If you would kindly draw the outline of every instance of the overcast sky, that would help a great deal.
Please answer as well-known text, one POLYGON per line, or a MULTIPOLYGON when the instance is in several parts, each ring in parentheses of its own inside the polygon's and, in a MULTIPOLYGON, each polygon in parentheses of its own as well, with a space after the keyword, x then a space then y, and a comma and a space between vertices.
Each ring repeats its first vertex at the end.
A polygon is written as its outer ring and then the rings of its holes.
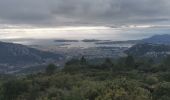
MULTIPOLYGON (((104 27, 108 28, 106 27, 110 27, 115 30, 119 29, 120 30, 126 28, 139 28, 152 30, 149 34, 153 34, 152 32, 159 33, 157 32, 163 33, 167 33, 167 30, 169 31, 170 25, 170 0, 0 0, 0 36, 7 37, 12 36, 11 33, 13 33, 13 37, 16 36, 14 33, 19 31, 9 29, 20 29, 19 32, 26 31, 27 33, 33 28, 50 28, 71 27, 78 27, 83 26, 87 31, 88 29, 85 27, 96 27, 99 29, 104 27), (29 27, 29 30, 22 30, 29 27), (166 32, 164 32, 164 28, 165 30, 166 32)), ((93 29, 90 28, 89 30, 94 30, 96 32, 97 28, 93 29)), ((141 33, 135 31, 137 35, 141 33)), ((42 33, 43 35, 49 33, 42 33)), ((24 32, 22 35, 25 36, 24 32)), ((55 35, 57 35, 57 31, 56 33, 55 35)), ((119 32, 122 33, 124 32, 119 32)))

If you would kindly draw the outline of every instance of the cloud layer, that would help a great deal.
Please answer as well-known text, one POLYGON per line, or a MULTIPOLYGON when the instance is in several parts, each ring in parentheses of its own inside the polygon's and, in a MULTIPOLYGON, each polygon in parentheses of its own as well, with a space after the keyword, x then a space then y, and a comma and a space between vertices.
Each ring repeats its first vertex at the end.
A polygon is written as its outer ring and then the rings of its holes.
POLYGON ((61 26, 88 25, 100 25, 104 26, 108 25, 113 26, 123 25, 136 24, 170 24, 170 1, 168 0, 0 0, 0 23, 3 24, 21 25, 40 26, 61 26))

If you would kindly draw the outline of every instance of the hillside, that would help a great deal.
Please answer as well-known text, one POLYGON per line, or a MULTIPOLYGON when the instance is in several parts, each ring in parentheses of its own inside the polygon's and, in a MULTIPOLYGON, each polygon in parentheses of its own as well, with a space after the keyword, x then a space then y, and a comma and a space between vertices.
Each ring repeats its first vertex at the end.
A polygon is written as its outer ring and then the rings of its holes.
POLYGON ((40 64, 48 62, 55 60, 53 59, 58 60, 62 58, 62 56, 61 55, 52 53, 50 52, 46 52, 42 51, 27 47, 28 46, 22 46, 24 45, 10 43, 0 42, 0 64, 1 70, 10 68, 12 65, 12 68, 23 67, 29 65, 40 64))
POLYGON ((156 63, 148 61, 139 61, 132 57, 129 56, 119 60, 112 60, 108 58, 100 64, 95 65, 91 64, 83 57, 80 60, 78 59, 68 61, 62 69, 58 69, 55 65, 51 64, 47 66, 45 71, 40 73, 23 76, 12 77, 2 76, 0 78, 0 100, 170 100, 170 66, 169 68, 170 63, 159 63, 159 65, 156 63))
POLYGON ((145 43, 139 43, 141 44, 137 44, 125 51, 125 53, 126 53, 130 55, 141 57, 152 57, 156 58, 160 57, 164 57, 170 54, 170 47, 169 45, 159 44, 145 43))
POLYGON ((149 38, 148 38, 141 40, 142 42, 147 43, 160 44, 164 44, 169 45, 170 43, 170 35, 168 34, 164 34, 162 35, 155 35, 149 38))

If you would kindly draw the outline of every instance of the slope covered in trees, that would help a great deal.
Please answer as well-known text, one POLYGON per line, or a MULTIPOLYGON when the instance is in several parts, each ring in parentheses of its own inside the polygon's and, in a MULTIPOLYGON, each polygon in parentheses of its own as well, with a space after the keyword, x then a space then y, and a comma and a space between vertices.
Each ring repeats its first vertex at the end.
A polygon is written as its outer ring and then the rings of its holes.
POLYGON ((159 44, 145 43, 141 43, 137 44, 133 46, 124 52, 128 54, 128 55, 132 55, 136 57, 147 57, 158 58, 167 57, 165 56, 169 55, 170 51, 170 45, 159 44))
POLYGON ((169 65, 170 57, 167 57, 164 61, 160 63, 156 63, 151 59, 136 59, 131 56, 126 57, 118 59, 119 60, 114 60, 107 58, 102 64, 98 65, 94 65, 90 64, 88 60, 84 57, 80 59, 75 59, 68 61, 63 69, 61 69, 55 65, 51 64, 47 67, 45 72, 42 72, 25 76, 15 77, 17 78, 12 77, 4 78, 5 76, 1 77, 0 88, 0 100, 170 100, 170 69, 169 65))
POLYGON ((50 59, 54 60, 55 59, 57 60, 62 57, 61 55, 52 53, 50 52, 46 52, 31 48, 28 47, 23 45, 10 43, 0 42, 0 64, 11 64, 13 65, 20 64, 37 63, 43 62, 50 59))

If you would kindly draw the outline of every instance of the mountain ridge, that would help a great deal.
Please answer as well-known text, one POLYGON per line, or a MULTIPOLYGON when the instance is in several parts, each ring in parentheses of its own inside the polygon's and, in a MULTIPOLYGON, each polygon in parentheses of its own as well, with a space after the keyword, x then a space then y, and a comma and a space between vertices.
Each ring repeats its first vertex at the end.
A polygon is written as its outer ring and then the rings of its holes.
POLYGON ((133 46, 124 52, 129 55, 131 55, 137 57, 147 57, 156 58, 160 58, 165 57, 170 54, 170 45, 160 44, 146 43, 141 43, 137 44, 133 46))
POLYGON ((164 34, 162 35, 155 35, 151 37, 144 39, 141 40, 141 42, 146 43, 161 44, 163 44, 170 45, 170 34, 164 34))
POLYGON ((29 46, 25 46, 20 44, 8 43, 4 42, 0 42, 0 66, 1 70, 0 71, 3 71, 5 69, 14 69, 18 68, 17 69, 25 67, 27 65, 34 65, 46 63, 54 61, 60 60, 64 57, 62 55, 54 53, 43 51, 28 47, 29 46))

